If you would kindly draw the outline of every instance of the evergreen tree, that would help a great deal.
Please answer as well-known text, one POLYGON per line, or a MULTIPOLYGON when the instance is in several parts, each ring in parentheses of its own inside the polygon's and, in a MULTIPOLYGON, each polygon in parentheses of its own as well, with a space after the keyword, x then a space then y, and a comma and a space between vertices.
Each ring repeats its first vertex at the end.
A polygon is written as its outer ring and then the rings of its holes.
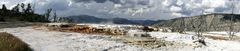
POLYGON ((2 10, 6 11, 7 10, 7 6, 6 8, 5 4, 2 5, 2 10))
POLYGON ((27 6, 26 10, 24 12, 28 14, 31 13, 33 13, 33 10, 31 5, 30 2, 27 6))
POLYGON ((18 3, 15 7, 14 6, 12 10, 15 12, 20 12, 19 9, 20 11, 19 6, 19 5, 18 3))
POLYGON ((0 22, 5 21, 21 21, 26 22, 24 21, 29 22, 49 22, 49 20, 48 19, 50 16, 50 12, 51 14, 52 9, 49 9, 45 12, 47 13, 43 15, 35 14, 31 4, 30 3, 26 5, 23 3, 19 4, 18 4, 15 6, 10 10, 9 11, 5 5, 3 4, 1 9, 0 7, 0 22), (48 18, 46 18, 47 16, 48 18))
POLYGON ((2 6, 2 10, 0 14, 3 18, 4 17, 8 15, 9 15, 7 8, 4 3, 2 6))
POLYGON ((25 4, 23 3, 21 3, 21 8, 22 10, 20 11, 24 12, 25 10, 25 4))

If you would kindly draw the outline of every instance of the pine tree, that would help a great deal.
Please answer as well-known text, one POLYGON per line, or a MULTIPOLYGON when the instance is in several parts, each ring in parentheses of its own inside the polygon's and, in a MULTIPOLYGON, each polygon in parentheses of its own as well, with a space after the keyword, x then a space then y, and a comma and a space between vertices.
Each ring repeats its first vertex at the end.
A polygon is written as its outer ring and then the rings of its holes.
POLYGON ((2 5, 2 10, 6 11, 7 10, 7 6, 6 8, 5 4, 2 5))
POLYGON ((30 2, 27 6, 26 10, 24 12, 28 14, 31 13, 33 13, 33 10, 31 5, 30 2))
POLYGON ((14 6, 12 10, 15 12, 20 12, 19 5, 18 3, 15 7, 14 6))
POLYGON ((22 10, 20 11, 24 12, 25 10, 25 4, 23 3, 21 3, 21 8, 22 10))
POLYGON ((2 6, 2 10, 0 14, 2 14, 0 15, 4 17, 8 15, 9 15, 7 8, 4 3, 2 6))

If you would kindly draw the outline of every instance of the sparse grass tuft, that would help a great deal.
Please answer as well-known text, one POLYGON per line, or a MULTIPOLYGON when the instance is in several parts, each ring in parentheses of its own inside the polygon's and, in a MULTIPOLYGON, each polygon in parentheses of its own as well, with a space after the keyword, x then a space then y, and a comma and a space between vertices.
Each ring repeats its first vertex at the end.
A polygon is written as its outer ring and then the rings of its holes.
POLYGON ((218 36, 208 36, 206 35, 204 36, 212 39, 215 40, 228 40, 230 38, 218 36))
POLYGON ((1 33, 0 31, 0 51, 32 51, 32 49, 28 46, 29 45, 25 43, 19 39, 12 35, 8 33, 5 32, 1 33))

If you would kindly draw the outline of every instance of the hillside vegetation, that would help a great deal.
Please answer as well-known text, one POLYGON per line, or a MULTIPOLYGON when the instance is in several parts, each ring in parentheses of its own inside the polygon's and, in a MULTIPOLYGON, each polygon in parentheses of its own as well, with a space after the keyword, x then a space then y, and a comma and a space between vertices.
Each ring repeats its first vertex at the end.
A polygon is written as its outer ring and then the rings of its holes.
MULTIPOLYGON (((227 27, 229 23, 230 19, 230 18, 232 14, 227 14, 213 13, 215 14, 200 15, 199 16, 185 17, 177 18, 165 21, 159 22, 158 23, 153 25, 153 26, 162 27, 169 27, 177 29, 181 28, 179 27, 186 28, 186 30, 192 30, 196 27, 192 26, 199 23, 202 23, 201 26, 205 26, 209 28, 206 29, 214 31, 225 31, 225 30, 227 27)), ((233 19, 234 25, 232 26, 238 27, 240 24, 240 15, 234 14, 233 19)))
POLYGON ((0 31, 0 51, 32 51, 32 49, 25 43, 19 39, 12 35, 4 32, 2 34, 0 31))
POLYGON ((48 17, 44 15, 48 15, 46 14, 42 15, 38 14, 36 14, 31 4, 29 3, 30 4, 25 4, 21 3, 23 4, 19 4, 12 8, 13 9, 8 9, 3 3, 2 8, 1 10, 0 8, 0 22, 17 22, 21 21, 28 22, 49 22, 48 19, 48 17))

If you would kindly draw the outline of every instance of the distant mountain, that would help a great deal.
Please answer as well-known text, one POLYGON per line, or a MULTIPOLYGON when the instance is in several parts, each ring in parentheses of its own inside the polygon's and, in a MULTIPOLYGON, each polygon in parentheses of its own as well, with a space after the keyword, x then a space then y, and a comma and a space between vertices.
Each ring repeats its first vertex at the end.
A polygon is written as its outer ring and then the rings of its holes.
POLYGON ((131 20, 126 19, 122 18, 113 18, 112 20, 114 24, 138 24, 138 23, 131 20))
POLYGON ((99 18, 93 16, 85 15, 81 15, 77 16, 69 16, 68 18, 74 19, 72 20, 76 23, 98 23, 107 22, 108 20, 107 19, 99 18))
POLYGON ((110 19, 100 18, 94 16, 84 15, 81 15, 77 16, 69 16, 68 18, 74 19, 72 20, 76 23, 109 23, 110 22, 116 24, 127 24, 142 25, 151 25, 157 22, 158 22, 160 21, 146 20, 131 20, 123 18, 114 18, 110 19))
POLYGON ((155 21, 151 20, 131 20, 139 24, 147 25, 151 25, 156 24, 156 23, 166 21, 164 20, 159 20, 155 21))

